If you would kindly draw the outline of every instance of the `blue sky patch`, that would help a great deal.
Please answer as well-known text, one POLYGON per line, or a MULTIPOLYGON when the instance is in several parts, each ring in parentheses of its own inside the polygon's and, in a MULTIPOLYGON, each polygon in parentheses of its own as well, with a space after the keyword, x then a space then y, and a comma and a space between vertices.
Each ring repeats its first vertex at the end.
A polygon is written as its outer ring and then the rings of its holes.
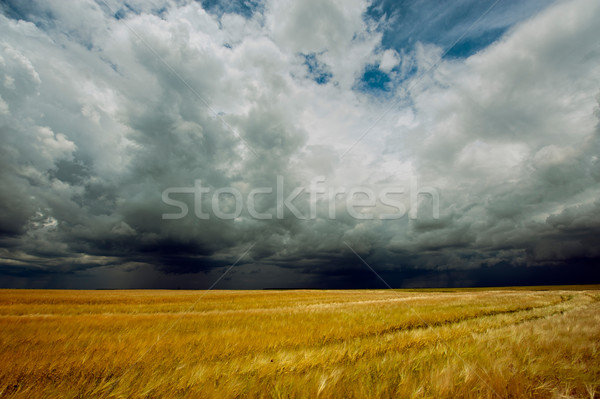
POLYGON ((318 84, 325 84, 329 82, 333 76, 326 64, 319 62, 315 53, 301 55, 306 59, 304 63, 307 67, 308 72, 308 76, 318 84))
POLYGON ((389 75, 379 69, 378 65, 368 65, 365 69, 357 85, 357 89, 366 92, 389 92, 392 87, 392 81, 389 75))
POLYGON ((481 50, 497 40, 512 26, 536 14, 554 1, 552 0, 530 0, 526 1, 516 0, 458 0, 450 2, 441 2, 437 0, 375 0, 368 9, 365 18, 378 21, 385 17, 387 23, 380 24, 380 29, 383 33, 382 44, 383 49, 392 48, 399 52, 403 50, 411 53, 418 42, 435 44, 448 51, 445 58, 467 57, 481 50))
POLYGON ((216 15, 221 16, 224 14, 231 13, 240 15, 246 18, 251 18, 254 13, 258 11, 260 12, 264 11, 264 5, 262 0, 228 0, 224 1, 214 0, 201 0, 202 7, 209 12, 216 15))

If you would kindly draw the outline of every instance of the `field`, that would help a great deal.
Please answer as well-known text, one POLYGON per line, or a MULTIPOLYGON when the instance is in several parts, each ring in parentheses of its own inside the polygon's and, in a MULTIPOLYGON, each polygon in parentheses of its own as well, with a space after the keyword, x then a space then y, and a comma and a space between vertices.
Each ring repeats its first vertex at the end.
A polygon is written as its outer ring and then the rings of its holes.
POLYGON ((13 398, 92 397, 226 397, 312 397, 396 397, 419 398, 600 397, 600 286, 517 288, 457 290, 242 291, 88 291, 0 290, 0 396, 13 398))

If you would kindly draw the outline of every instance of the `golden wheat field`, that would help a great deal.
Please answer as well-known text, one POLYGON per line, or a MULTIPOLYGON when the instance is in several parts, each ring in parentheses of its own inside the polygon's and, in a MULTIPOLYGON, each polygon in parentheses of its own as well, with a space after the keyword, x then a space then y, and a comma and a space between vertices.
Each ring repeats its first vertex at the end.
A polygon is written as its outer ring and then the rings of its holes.
POLYGON ((417 398, 599 397, 600 393, 600 286, 519 288, 458 290, 230 291, 96 291, 0 290, 0 396, 15 398, 91 397, 292 398, 308 397, 417 398))

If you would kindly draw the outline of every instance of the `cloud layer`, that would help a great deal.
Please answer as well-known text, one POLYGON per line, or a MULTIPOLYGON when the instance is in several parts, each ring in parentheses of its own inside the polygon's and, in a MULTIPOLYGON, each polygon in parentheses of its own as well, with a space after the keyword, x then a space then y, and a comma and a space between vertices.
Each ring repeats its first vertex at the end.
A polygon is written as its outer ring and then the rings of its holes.
MULTIPOLYGON (((400 15, 429 15, 414 3, 389 11, 390 5, 361 1, 276 1, 244 5, 179 1, 127 2, 110 1, 48 2, 34 0, 5 3, 0 20, 0 185, 0 272, 4 286, 131 287, 204 287, 244 253, 223 286, 245 288, 304 286, 328 287, 377 286, 377 282, 352 249, 396 286, 560 282, 571 269, 578 280, 599 280, 600 237, 600 95, 600 4, 593 0, 538 2, 529 8, 492 10, 480 21, 481 10, 452 28, 480 42, 487 31, 497 32, 490 44, 468 53, 453 51, 440 32, 405 30, 400 15), (184 219, 164 220, 162 214, 175 211, 161 200, 163 191, 171 187, 193 187, 197 179, 212 190, 232 186, 246 197, 254 188, 270 188, 276 193, 278 176, 284 181, 283 192, 286 196, 296 187, 308 188, 318 175, 324 178, 327 191, 314 200, 315 217, 301 220, 286 212, 283 217, 257 221, 245 209, 235 220, 199 219, 191 212, 184 219), (405 206, 407 215, 398 219, 357 219, 343 211, 344 195, 334 196, 333 189, 357 187, 380 191, 394 186, 407 189, 394 198, 405 206), (435 188, 440 195, 440 218, 433 218, 431 195, 411 196, 415 186, 435 188), (334 218, 328 217, 331 206, 339 210, 334 218)), ((257 196, 256 210, 277 215, 276 195, 257 196)), ((302 213, 310 214, 311 199, 303 193, 296 204, 302 213)), ((362 211, 378 214, 391 208, 379 205, 362 211)), ((174 196, 194 208, 191 195, 174 196)), ((203 209, 211 209, 211 196, 204 196, 203 209)), ((219 206, 231 212, 227 194, 219 206)))

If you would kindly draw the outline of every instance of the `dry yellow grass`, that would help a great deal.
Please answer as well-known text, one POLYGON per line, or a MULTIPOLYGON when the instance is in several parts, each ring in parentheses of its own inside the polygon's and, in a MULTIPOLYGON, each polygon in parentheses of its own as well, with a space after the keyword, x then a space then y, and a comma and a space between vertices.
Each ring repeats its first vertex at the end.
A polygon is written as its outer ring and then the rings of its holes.
POLYGON ((466 290, 433 292, 377 290, 335 291, 62 291, 0 290, 0 396, 18 398, 45 397, 267 397, 361 397, 453 398, 458 397, 599 397, 600 387, 600 286, 590 287, 557 287, 546 290, 522 289, 466 290))

